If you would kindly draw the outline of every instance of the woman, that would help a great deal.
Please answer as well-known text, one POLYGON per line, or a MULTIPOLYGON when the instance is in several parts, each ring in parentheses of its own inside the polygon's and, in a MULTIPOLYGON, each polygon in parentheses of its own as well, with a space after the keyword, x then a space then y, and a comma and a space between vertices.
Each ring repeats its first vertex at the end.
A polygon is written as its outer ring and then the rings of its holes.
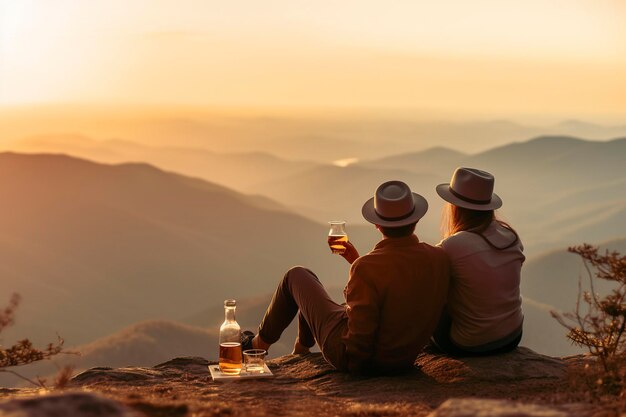
POLYGON ((436 192, 448 203, 444 209, 444 238, 440 243, 450 258, 452 265, 452 274, 447 306, 433 337, 435 344, 446 353, 459 356, 468 355, 486 355, 510 351, 518 345, 522 336, 523 315, 521 310, 520 279, 521 266, 525 259, 522 244, 515 230, 506 223, 496 218, 494 210, 502 206, 501 198, 493 193, 495 179, 490 173, 473 168, 456 168, 450 183, 437 185, 436 192))

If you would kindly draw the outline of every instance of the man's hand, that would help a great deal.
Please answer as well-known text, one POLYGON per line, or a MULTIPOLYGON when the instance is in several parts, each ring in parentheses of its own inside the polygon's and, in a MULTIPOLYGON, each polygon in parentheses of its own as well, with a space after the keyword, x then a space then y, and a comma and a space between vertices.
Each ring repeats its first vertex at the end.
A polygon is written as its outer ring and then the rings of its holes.
POLYGON ((347 261, 351 264, 360 256, 357 250, 352 243, 348 241, 344 243, 345 251, 340 255, 347 261))

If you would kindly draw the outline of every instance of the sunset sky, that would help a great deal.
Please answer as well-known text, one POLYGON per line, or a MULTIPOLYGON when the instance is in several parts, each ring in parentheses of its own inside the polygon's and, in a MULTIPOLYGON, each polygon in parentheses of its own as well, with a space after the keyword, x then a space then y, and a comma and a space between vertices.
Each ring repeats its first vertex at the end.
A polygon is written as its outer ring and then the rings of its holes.
POLYGON ((419 108, 476 114, 549 114, 579 116, 625 116, 626 107, 626 2, 622 0, 567 0, 379 1, 369 0, 315 1, 276 0, 258 1, 163 0, 0 0, 0 105, 42 103, 74 103, 276 107, 419 108))

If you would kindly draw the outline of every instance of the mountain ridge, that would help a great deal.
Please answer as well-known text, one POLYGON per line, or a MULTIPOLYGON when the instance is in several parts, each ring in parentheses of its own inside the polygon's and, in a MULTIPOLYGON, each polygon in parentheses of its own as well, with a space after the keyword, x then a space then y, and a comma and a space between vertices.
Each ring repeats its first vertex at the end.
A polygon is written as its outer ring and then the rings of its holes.
POLYGON ((358 162, 365 164, 377 164, 375 162, 399 159, 409 159, 412 157, 422 157, 426 156, 432 151, 441 149, 447 151, 447 155, 454 156, 465 157, 471 160, 475 158, 489 156, 500 153, 507 153, 516 148, 540 147, 544 150, 543 148, 548 147, 590 144, 602 144, 619 143, 626 140, 626 137, 616 137, 605 140, 591 140, 575 136, 561 135, 539 135, 520 141, 515 141, 474 153, 467 153, 452 148, 440 146, 431 147, 423 150, 386 156, 382 158, 358 162))
POLYGON ((0 209, 0 263, 4 272, 0 280, 3 287, 22 294, 24 300, 19 313, 19 327, 7 329, 2 335, 10 341, 22 331, 38 341, 54 339, 57 331, 73 345, 113 332, 126 324, 150 318, 175 318, 194 311, 205 302, 206 295, 222 300, 235 292, 243 296, 271 290, 280 276, 292 265, 304 263, 332 282, 346 267, 330 255, 326 242, 326 227, 293 213, 259 208, 258 200, 204 181, 166 172, 145 164, 105 165, 65 156, 4 154, 0 155, 0 197, 4 202, 0 209), (146 287, 151 289, 150 297, 143 296, 146 287))

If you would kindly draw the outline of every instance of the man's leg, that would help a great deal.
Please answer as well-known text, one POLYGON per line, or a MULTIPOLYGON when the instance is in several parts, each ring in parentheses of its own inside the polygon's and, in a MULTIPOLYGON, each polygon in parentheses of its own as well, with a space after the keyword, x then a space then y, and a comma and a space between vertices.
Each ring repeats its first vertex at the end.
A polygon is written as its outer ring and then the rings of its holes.
POLYGON ((332 300, 314 273, 307 269, 300 267, 294 267, 287 272, 278 287, 267 310, 259 328, 258 336, 264 344, 270 345, 278 341, 282 333, 300 311, 299 322, 298 342, 303 346, 308 348, 314 345, 316 340, 322 348, 331 332, 341 321, 344 316, 345 308, 332 300))
POLYGON ((309 349, 315 345, 315 339, 305 318, 301 311, 298 314, 298 331, 297 338, 294 345, 294 349, 292 353, 297 354, 303 354, 310 353, 309 349))

